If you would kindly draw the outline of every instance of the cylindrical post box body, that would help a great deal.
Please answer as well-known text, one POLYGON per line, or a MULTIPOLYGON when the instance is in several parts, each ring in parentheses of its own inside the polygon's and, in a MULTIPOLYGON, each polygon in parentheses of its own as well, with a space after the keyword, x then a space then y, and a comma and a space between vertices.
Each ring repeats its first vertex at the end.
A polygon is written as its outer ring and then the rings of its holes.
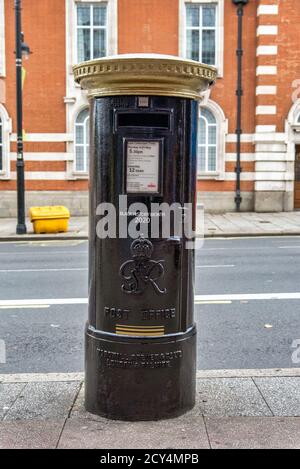
POLYGON ((196 173, 198 102, 185 94, 160 95, 158 90, 150 90, 144 85, 145 92, 113 93, 95 91, 91 97, 90 148, 90 228, 89 251, 89 318, 86 330, 86 380, 85 385, 86 409, 92 413, 114 419, 135 420, 152 420, 177 416, 192 408, 195 400, 196 352, 196 329, 193 317, 194 293, 194 251, 190 244, 194 242, 196 189, 196 173))

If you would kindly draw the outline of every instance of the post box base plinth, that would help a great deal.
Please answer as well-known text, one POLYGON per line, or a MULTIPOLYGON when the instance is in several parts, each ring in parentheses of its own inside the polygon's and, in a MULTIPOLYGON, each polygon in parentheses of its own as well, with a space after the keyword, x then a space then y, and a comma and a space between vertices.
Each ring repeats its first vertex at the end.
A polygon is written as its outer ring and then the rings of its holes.
POLYGON ((85 405, 88 412, 111 419, 117 420, 140 421, 173 418, 183 414, 194 407, 195 401, 196 371, 196 327, 192 327, 185 333, 171 335, 154 338, 142 338, 119 336, 98 331, 88 326, 86 334, 86 369, 85 392, 85 405))

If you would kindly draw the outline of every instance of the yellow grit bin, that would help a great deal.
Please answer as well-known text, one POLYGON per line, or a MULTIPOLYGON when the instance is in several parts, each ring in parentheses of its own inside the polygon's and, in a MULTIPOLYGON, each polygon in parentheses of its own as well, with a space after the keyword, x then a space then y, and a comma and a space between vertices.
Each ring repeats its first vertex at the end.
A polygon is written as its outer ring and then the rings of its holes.
POLYGON ((33 224, 35 234, 43 234, 54 233, 67 232, 69 223, 70 216, 70 212, 66 207, 62 206, 46 206, 42 207, 31 207, 29 211, 30 219, 33 224))

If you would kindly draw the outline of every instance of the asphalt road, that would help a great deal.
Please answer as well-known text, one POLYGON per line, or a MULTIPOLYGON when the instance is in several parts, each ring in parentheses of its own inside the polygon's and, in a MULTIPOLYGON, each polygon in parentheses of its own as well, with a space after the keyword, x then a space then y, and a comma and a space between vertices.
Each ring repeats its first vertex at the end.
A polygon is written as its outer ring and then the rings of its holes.
MULTIPOLYGON (((206 240, 202 249, 197 252, 195 319, 198 325, 198 369, 271 368, 287 368, 300 366, 292 361, 293 342, 298 339, 300 344, 300 238, 281 237, 219 240, 206 240)), ((0 373, 23 373, 74 372, 83 370, 83 331, 87 313, 87 242, 68 242, 26 243, 0 243, 0 341, 5 342, 6 352, 6 364, 0 364, 0 373)))

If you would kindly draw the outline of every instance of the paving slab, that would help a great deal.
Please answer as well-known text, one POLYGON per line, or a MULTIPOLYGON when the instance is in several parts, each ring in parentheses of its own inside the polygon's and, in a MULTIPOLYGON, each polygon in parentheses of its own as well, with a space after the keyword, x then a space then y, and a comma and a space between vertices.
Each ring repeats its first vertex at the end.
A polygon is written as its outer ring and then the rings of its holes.
POLYGON ((281 416, 300 417, 300 377, 275 377, 271 378, 253 378, 259 388, 270 408, 275 416, 281 416))
POLYGON ((209 448, 208 440, 202 416, 197 405, 193 410, 182 416, 175 419, 166 420, 155 422, 136 422, 112 421, 86 412, 84 408, 84 385, 83 385, 76 400, 60 441, 59 448, 78 448, 95 449, 107 448, 118 449, 141 448, 145 449, 156 448, 172 449, 179 448, 186 449, 205 448, 209 448))
POLYGON ((84 418, 74 418, 67 421, 58 446, 59 449, 70 449, 74 448, 83 449, 149 449, 153 448, 162 449, 209 449, 209 443, 204 422, 203 417, 192 412, 180 418, 155 422, 137 422, 133 423, 129 422, 111 421, 104 419, 93 420, 84 418))
MULTIPOLYGON (((211 379, 205 378, 197 380, 197 384, 196 405, 192 412, 196 415, 215 416, 272 416, 272 414, 251 378, 245 378, 239 379, 233 378, 225 379, 221 378, 211 379)), ((88 413, 84 410, 84 385, 81 390, 73 407, 70 418, 83 418, 98 421, 103 419, 88 413)))
POLYGON ((239 230, 252 232, 256 232, 257 230, 257 226, 253 224, 253 222, 245 217, 240 213, 239 214, 235 213, 227 213, 223 215, 225 219, 235 225, 239 230))
POLYGON ((66 383, 56 382, 48 382, 44 383, 28 383, 20 395, 17 400, 6 414, 4 418, 5 421, 36 419, 40 420, 47 419, 58 419, 67 417, 72 407, 80 388, 80 383, 72 382, 66 383))
POLYGON ((55 449, 57 445, 65 420, 42 421, 34 420, 35 421, 9 422, 0 422, 0 449, 55 449))
POLYGON ((25 384, 0 384, 0 420, 2 420, 5 416, 18 397, 21 393, 25 386, 25 384))
MULTIPOLYGON (((71 372, 67 373, 30 373, 8 374, 0 374, 0 383, 19 383, 42 382, 71 382, 69 381, 82 382, 84 379, 84 373, 80 372, 76 373, 71 372)), ((299 370, 300 373, 300 367, 299 370)))
POLYGON ((200 411, 205 416, 216 416, 220 417, 233 416, 272 416, 272 414, 252 379, 248 378, 207 378, 207 379, 197 379, 197 400, 200 411))
POLYGON ((214 215, 210 215, 210 221, 214 223, 217 227, 217 231, 219 234, 223 234, 227 232, 236 233, 238 234, 240 230, 241 229, 230 220, 228 219, 223 215, 216 214, 214 215))
POLYGON ((206 370, 197 370, 197 379, 210 378, 245 378, 278 377, 300 377, 300 367, 296 368, 287 368, 251 369, 228 369, 206 370))
POLYGON ((211 447, 214 449, 300 449, 300 418, 289 418, 267 417, 262 418, 254 417, 244 417, 218 418, 210 417, 205 419, 206 426, 209 437, 211 447))

